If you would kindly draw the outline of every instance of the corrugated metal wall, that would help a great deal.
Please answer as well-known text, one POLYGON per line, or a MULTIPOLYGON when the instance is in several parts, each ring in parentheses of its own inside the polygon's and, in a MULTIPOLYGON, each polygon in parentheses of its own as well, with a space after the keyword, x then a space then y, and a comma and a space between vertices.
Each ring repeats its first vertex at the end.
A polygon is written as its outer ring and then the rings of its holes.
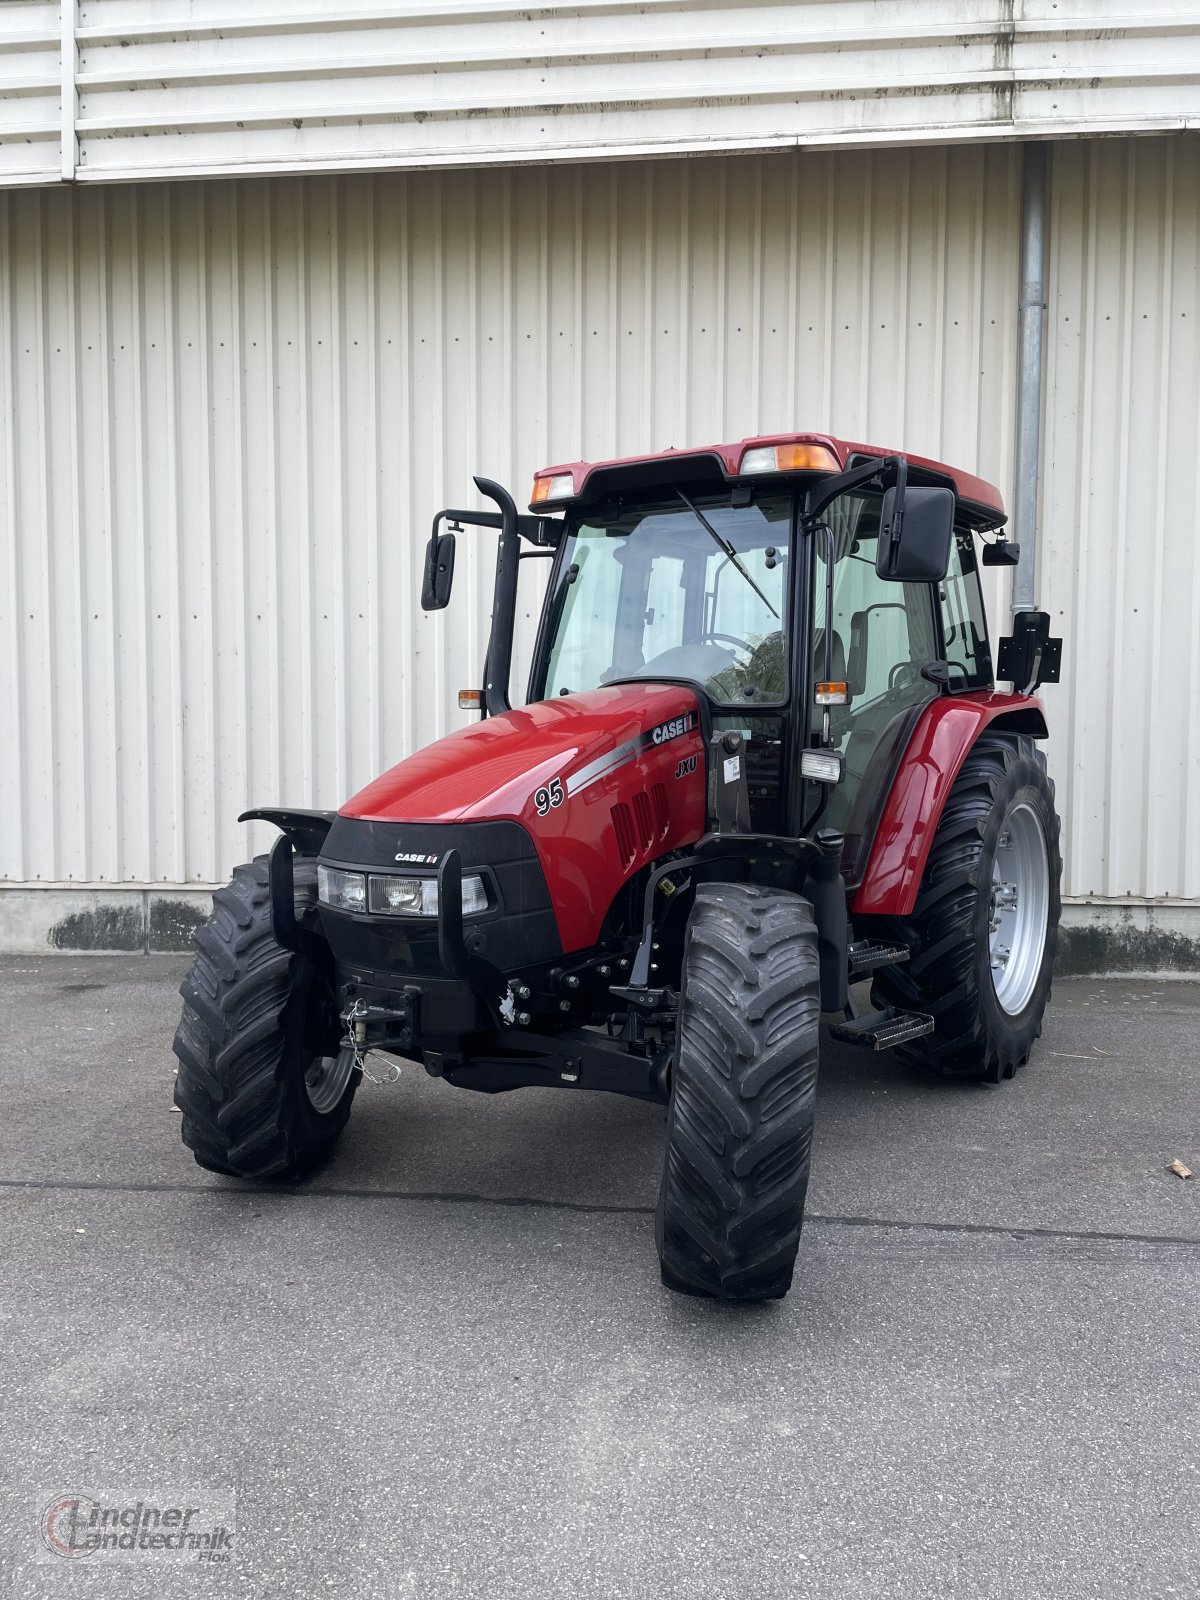
MULTIPOLYGON (((422 543, 435 507, 468 498, 473 470, 525 487, 540 464, 815 425, 944 457, 1009 485, 1019 154, 999 148, 788 156, 456 174, 305 179, 15 194, 0 197, 0 504, 5 508, 0 579, 0 750, 0 882, 181 884, 219 881, 248 848, 235 814, 250 802, 334 805, 379 769, 460 721, 453 690, 478 678, 490 593, 491 543, 467 535, 454 607, 431 619, 416 606, 422 543)), ((1200 569, 1195 553, 1200 295, 1200 145, 1184 137, 1055 147, 1041 594, 1067 639, 1063 686, 1049 690, 1071 896, 1200 899, 1200 569)))
POLYGON ((1064 684, 1050 695, 1059 720, 1052 750, 1062 794, 1067 885, 1078 896, 1200 899, 1200 559, 1197 524, 1200 483, 1200 142, 1193 138, 1055 145, 1053 152, 1041 599, 1068 636, 1064 684))
POLYGON ((557 0, 432 0, 416 5, 376 0, 292 9, 268 0, 0 0, 0 183, 229 173, 561 160, 822 144, 1043 136, 1183 127, 1200 120, 1200 23, 1193 0, 898 0, 577 0, 566 7, 557 0))
POLYGON ((453 691, 478 680, 493 553, 485 534, 468 540, 454 607, 431 619, 416 605, 422 546, 434 508, 469 497, 474 470, 511 482, 524 499, 532 471, 549 462, 717 440, 773 429, 815 425, 948 458, 1004 483, 1009 477, 1019 154, 1003 148, 759 158, 507 171, 11 193, 0 198, 0 384, 7 426, 0 447, 0 503, 6 507, 0 633, 8 659, 0 705, 0 794, 0 881, 215 882, 247 851, 237 813, 249 803, 335 804, 382 767, 460 721, 453 691))

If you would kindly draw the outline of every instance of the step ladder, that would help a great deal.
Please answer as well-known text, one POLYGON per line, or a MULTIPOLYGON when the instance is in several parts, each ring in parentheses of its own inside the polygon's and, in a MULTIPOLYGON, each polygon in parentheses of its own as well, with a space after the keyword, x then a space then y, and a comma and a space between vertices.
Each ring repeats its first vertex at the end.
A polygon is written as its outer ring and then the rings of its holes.
POLYGON ((883 966, 899 964, 908 960, 910 953, 906 946, 876 942, 866 939, 851 942, 848 947, 849 974, 852 980, 883 966))
POLYGON ((870 1049, 877 1052, 887 1050, 934 1032, 935 1022, 932 1016, 889 1006, 832 1025, 829 1030, 832 1038, 847 1044, 870 1049))

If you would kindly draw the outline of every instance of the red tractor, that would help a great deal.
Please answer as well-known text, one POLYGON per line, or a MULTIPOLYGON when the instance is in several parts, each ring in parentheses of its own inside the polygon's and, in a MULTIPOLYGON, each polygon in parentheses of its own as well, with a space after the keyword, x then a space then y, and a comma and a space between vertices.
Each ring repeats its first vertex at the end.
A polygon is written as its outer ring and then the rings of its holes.
POLYGON ((492 628, 475 722, 407 758, 334 812, 267 809, 246 812, 281 829, 271 853, 237 869, 200 932, 175 1043, 183 1139, 203 1167, 248 1179, 295 1180, 330 1155, 372 1051, 406 1059, 454 1085, 493 1093, 531 1085, 602 1089, 663 1103, 667 1144, 655 1227, 664 1283, 681 1291, 743 1301, 783 1296, 792 1281, 808 1177, 822 1012, 834 1038, 998 1084, 1028 1061, 1047 1004, 1059 922, 1059 820, 1038 741, 1048 733, 1036 686, 1057 679, 1060 647, 1043 612, 1021 613, 998 651, 997 671, 1017 692, 997 692, 977 566, 977 537, 984 565, 1016 562, 999 493, 984 481, 935 462, 806 433, 539 472, 527 515, 497 483, 475 479, 496 510, 438 512, 426 555, 422 606, 444 608, 451 593, 456 532, 466 523, 498 534, 492 628), (509 705, 519 562, 533 556, 552 562, 525 705, 509 705), (870 977, 872 1010, 858 1011, 850 986, 870 977))

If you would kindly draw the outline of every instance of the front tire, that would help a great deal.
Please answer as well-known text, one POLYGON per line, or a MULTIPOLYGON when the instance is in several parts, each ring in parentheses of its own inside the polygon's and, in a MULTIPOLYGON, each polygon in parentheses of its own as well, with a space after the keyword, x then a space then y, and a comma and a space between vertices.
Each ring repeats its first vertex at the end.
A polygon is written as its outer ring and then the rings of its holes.
MULTIPOLYGON (((173 1047, 179 1062, 174 1101, 182 1113, 182 1137, 200 1166, 245 1179, 297 1180, 327 1158, 346 1123, 360 1074, 342 1048, 333 985, 318 963, 280 947, 271 931, 267 857, 235 869, 231 883, 214 894, 214 914, 196 934, 197 956, 179 991, 185 1002, 173 1047)), ((294 864, 296 915, 301 922, 316 904, 316 863, 298 857, 294 864)))
POLYGON ((790 1287, 800 1234, 808 1179, 817 1076, 820 1002, 816 931, 811 904, 797 895, 754 886, 719 884, 698 887, 684 951, 678 1032, 668 1116, 666 1155, 656 1218, 656 1236, 664 1284, 679 1291, 745 1302, 782 1297, 790 1287))
POLYGON ((906 1057, 938 1068, 946 1075, 1000 1082, 1025 1065, 1040 1031, 1051 985, 1060 914, 1060 827, 1044 757, 1029 736, 985 732, 972 748, 954 784, 939 822, 912 916, 883 922, 880 936, 910 947, 908 964, 879 970, 872 988, 873 1001, 933 1015, 936 1031, 900 1050, 906 1057))

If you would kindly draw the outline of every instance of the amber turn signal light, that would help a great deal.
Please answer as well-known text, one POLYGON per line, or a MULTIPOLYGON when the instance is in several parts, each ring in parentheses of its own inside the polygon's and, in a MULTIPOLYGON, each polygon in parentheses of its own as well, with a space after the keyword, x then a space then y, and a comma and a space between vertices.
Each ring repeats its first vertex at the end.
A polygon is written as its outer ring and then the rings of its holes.
POLYGON ((538 504, 572 497, 574 489, 573 474, 567 473, 558 475, 538 476, 534 480, 531 498, 531 503, 538 504))
POLYGON ((827 446, 809 443, 785 443, 772 446, 760 446, 749 449, 743 454, 740 465, 740 474, 764 472, 784 472, 808 470, 819 471, 840 471, 840 464, 835 454, 827 446))
POLYGON ((823 681, 815 684, 815 702, 820 705, 847 705, 850 699, 848 683, 843 681, 823 681))
POLYGON ((458 691, 458 703, 459 709, 469 711, 476 711, 480 709, 482 697, 480 689, 467 689, 458 691))

